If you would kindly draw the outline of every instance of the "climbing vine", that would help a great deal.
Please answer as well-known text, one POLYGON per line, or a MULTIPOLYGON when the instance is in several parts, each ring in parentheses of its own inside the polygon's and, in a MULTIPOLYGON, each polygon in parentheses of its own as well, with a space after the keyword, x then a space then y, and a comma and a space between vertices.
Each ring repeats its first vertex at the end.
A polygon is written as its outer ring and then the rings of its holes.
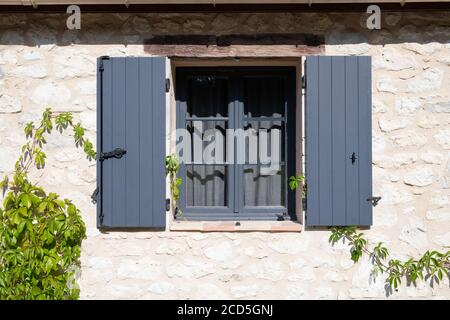
MULTIPOLYGON (((390 289, 397 289, 403 280, 415 284, 418 279, 430 282, 430 286, 433 282, 439 283, 445 277, 450 277, 450 251, 443 253, 436 251, 427 251, 418 259, 411 258, 406 261, 402 261, 398 259, 391 258, 388 250, 382 242, 377 243, 371 250, 368 246, 368 241, 364 238, 364 234, 357 231, 356 225, 346 227, 332 227, 329 242, 333 245, 342 240, 343 242, 347 241, 350 248, 351 259, 356 264, 365 253, 368 256, 373 266, 372 271, 372 275, 376 277, 382 274, 386 274, 386 286, 390 289)), ((304 175, 290 176, 289 185, 291 190, 298 188, 305 179, 304 175)), ((304 183, 302 193, 306 195, 306 185, 304 183)))
POLYGON ((7 175, 0 183, 4 198, 2 208, 0 205, 0 300, 13 299, 77 299, 79 295, 79 290, 76 283, 75 274, 80 264, 79 260, 82 241, 85 237, 86 228, 79 211, 70 199, 61 199, 59 195, 53 192, 48 193, 29 179, 28 174, 33 166, 39 170, 44 169, 46 162, 46 155, 43 148, 47 142, 45 137, 55 129, 62 133, 71 127, 76 147, 82 147, 88 160, 93 160, 96 156, 92 143, 83 136, 85 132, 80 123, 73 124, 73 117, 71 113, 54 114, 48 107, 43 113, 40 122, 36 124, 32 122, 26 124, 24 131, 27 141, 21 149, 21 153, 10 179, 7 175))
POLYGON ((178 207, 178 201, 180 193, 179 187, 180 187, 182 183, 182 179, 179 177, 177 177, 178 172, 180 167, 180 163, 177 154, 172 154, 167 156, 166 157, 166 174, 169 178, 170 190, 171 197, 173 202, 173 206, 175 209, 175 213, 181 213, 181 211, 178 207))
POLYGON ((418 259, 411 258, 406 261, 402 261, 398 259, 390 258, 388 250, 381 241, 371 249, 368 247, 368 241, 364 238, 364 234, 358 232, 355 226, 347 227, 335 227, 331 228, 331 234, 329 240, 332 245, 341 240, 347 240, 350 247, 351 258, 356 264, 364 254, 368 255, 373 266, 372 271, 372 275, 376 277, 381 274, 387 274, 386 285, 390 288, 397 289, 403 280, 415 284, 418 279, 426 281, 439 283, 445 276, 449 278, 450 266, 450 251, 443 253, 436 251, 427 251, 418 259))

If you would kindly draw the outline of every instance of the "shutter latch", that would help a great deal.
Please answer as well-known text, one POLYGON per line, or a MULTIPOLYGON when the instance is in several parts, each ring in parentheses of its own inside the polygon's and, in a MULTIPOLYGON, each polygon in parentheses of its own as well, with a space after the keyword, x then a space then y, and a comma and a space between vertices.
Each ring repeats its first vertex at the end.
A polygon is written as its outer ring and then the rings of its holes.
POLYGON ((108 152, 102 152, 100 155, 99 161, 101 161, 101 162, 107 159, 112 158, 120 159, 121 158, 126 154, 126 150, 124 150, 120 148, 117 148, 112 151, 108 152))
POLYGON ((357 158, 355 152, 353 152, 351 157, 350 158, 352 162, 353 165, 355 163, 357 158))
POLYGON ((368 198, 367 201, 371 201, 373 206, 375 207, 381 199, 381 197, 380 196, 376 196, 374 197, 368 198))

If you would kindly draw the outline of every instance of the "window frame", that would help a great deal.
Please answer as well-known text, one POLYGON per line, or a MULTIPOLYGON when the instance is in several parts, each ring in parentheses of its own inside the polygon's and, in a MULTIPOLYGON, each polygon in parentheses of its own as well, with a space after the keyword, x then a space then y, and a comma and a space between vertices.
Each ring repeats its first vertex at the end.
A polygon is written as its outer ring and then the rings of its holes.
MULTIPOLYGON (((285 115, 279 120, 284 121, 285 164, 284 174, 285 206, 245 207, 243 201, 242 184, 244 164, 228 164, 228 175, 227 179, 228 205, 224 207, 186 207, 186 164, 181 164, 178 176, 182 178, 182 182, 178 204, 182 212, 181 216, 177 214, 176 219, 183 218, 184 220, 205 221, 236 220, 282 221, 297 220, 296 209, 295 191, 289 190, 289 177, 296 174, 296 148, 288 148, 289 144, 296 146, 297 141, 295 136, 296 130, 296 68, 292 66, 266 66, 256 67, 252 66, 232 67, 176 67, 175 101, 176 105, 176 128, 185 128, 186 122, 192 120, 192 116, 187 120, 187 81, 188 77, 203 75, 219 75, 229 78, 228 84, 229 96, 227 121, 227 128, 231 129, 242 128, 245 121, 258 118, 260 122, 265 117, 256 117, 246 118, 244 112, 244 102, 243 81, 245 77, 277 76, 283 78, 285 94, 285 115)), ((195 121, 211 121, 201 117, 195 117, 195 121)))

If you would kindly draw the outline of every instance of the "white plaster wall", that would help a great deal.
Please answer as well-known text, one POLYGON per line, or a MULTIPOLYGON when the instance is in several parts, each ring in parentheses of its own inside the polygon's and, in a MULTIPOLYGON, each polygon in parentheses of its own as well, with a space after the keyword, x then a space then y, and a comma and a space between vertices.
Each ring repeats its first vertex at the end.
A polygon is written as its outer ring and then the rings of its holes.
MULTIPOLYGON (((384 241, 395 257, 416 256, 428 249, 444 250, 450 241, 450 13, 413 13, 383 14, 382 30, 370 31, 361 27, 359 14, 279 14, 192 14, 181 16, 177 14, 101 14, 82 14, 82 29, 78 31, 65 30, 65 15, 0 15, 0 174, 11 172, 19 148, 24 141, 22 128, 26 122, 37 118, 47 105, 58 111, 73 111, 87 128, 87 136, 95 140, 96 112, 96 56, 145 55, 141 40, 153 34, 212 34, 270 32, 302 32, 324 34, 326 39, 326 54, 355 55, 373 55, 373 160, 374 194, 383 196, 382 201, 374 210, 374 226, 366 233, 371 242, 384 241)), ((81 296, 85 299, 112 298, 128 299, 179 298, 200 299, 205 298, 316 299, 386 298, 382 278, 373 283, 370 277, 370 265, 366 260, 354 265, 349 258, 348 248, 343 244, 333 248, 328 243, 329 231, 305 231, 301 233, 269 233, 119 232, 101 233, 96 228, 95 206, 90 203, 90 195, 95 187, 95 165, 86 161, 79 150, 74 149, 71 138, 56 134, 49 139, 47 167, 45 171, 35 175, 37 181, 47 189, 73 199, 82 211, 88 234, 82 250, 81 296)), ((450 298, 450 286, 447 281, 432 288, 420 282, 416 288, 403 285, 391 298, 450 298)))

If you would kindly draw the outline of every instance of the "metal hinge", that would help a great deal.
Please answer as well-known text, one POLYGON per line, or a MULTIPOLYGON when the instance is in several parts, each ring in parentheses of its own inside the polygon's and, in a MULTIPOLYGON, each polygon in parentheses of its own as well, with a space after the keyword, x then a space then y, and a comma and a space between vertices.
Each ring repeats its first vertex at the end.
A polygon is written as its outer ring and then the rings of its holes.
POLYGON ((111 58, 108 56, 102 56, 98 58, 100 59, 99 66, 99 72, 103 72, 104 70, 104 66, 103 62, 104 60, 108 60, 111 58))
POLYGON ((170 90, 170 79, 168 78, 166 78, 165 83, 165 88, 166 92, 169 92, 170 90))
POLYGON ((375 207, 381 199, 381 197, 379 196, 376 196, 366 199, 367 201, 371 201, 372 205, 375 207))
POLYGON ((170 199, 168 198, 166 198, 166 211, 170 211, 170 199))
POLYGON ((305 212, 307 208, 307 200, 306 198, 302 198, 302 208, 305 212))
POLYGON ((95 204, 97 203, 97 199, 99 191, 99 187, 97 187, 94 191, 91 196, 91 201, 94 205, 95 204))
POLYGON ((303 89, 306 89, 306 77, 303 75, 301 79, 301 84, 303 89))
POLYGON ((100 226, 104 225, 103 224, 104 217, 103 212, 100 212, 99 217, 100 222, 100 226))
POLYGON ((121 158, 126 154, 126 150, 124 150, 120 148, 117 148, 112 151, 108 152, 103 152, 100 154, 99 161, 101 161, 101 162, 107 159, 112 158, 120 159, 121 158))

